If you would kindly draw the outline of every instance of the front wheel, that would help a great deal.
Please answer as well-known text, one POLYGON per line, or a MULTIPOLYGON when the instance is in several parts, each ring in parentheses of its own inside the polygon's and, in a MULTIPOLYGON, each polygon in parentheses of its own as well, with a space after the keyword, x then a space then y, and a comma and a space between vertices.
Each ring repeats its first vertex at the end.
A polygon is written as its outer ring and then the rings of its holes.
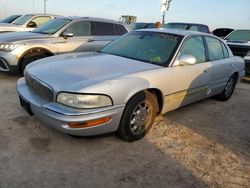
POLYGON ((129 142, 133 141, 138 140, 144 137, 151 128, 154 122, 155 118, 157 114, 157 102, 156 98, 152 93, 143 91, 137 94, 129 100, 124 110, 118 130, 117 135, 122 139, 129 142))
POLYGON ((232 95, 234 91, 237 80, 237 77, 234 75, 230 77, 222 93, 216 96, 215 98, 221 101, 227 101, 232 95))

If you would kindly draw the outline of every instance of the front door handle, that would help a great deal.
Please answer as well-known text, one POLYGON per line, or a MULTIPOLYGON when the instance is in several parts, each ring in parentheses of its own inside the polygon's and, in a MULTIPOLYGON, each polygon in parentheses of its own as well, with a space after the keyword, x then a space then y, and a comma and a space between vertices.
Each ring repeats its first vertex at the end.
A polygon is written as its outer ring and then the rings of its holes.
POLYGON ((88 39, 87 42, 93 42, 95 40, 93 39, 88 39))

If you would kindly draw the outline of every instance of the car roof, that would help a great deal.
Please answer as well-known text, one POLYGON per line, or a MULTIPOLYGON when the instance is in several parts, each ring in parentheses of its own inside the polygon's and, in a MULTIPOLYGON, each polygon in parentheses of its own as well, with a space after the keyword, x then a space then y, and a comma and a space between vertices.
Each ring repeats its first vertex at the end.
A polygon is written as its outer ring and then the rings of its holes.
POLYGON ((151 29, 145 29, 135 30, 138 31, 146 31, 153 32, 166 33, 179 35, 184 36, 194 35, 198 35, 213 36, 213 35, 206 33, 196 31, 186 30, 175 29, 161 28, 155 28, 151 29))
POLYGON ((103 18, 97 17, 87 17, 73 16, 72 17, 71 16, 67 17, 59 17, 62 18, 74 20, 84 20, 99 21, 107 22, 116 23, 123 24, 122 22, 110 19, 103 18))
POLYGON ((178 22, 170 22, 165 24, 173 24, 186 25, 191 25, 204 26, 208 27, 208 25, 197 23, 192 23, 178 22))
POLYGON ((33 13, 35 14, 25 14, 21 16, 26 16, 30 15, 31 16, 49 16, 58 17, 62 17, 62 16, 51 14, 37 13, 33 13))

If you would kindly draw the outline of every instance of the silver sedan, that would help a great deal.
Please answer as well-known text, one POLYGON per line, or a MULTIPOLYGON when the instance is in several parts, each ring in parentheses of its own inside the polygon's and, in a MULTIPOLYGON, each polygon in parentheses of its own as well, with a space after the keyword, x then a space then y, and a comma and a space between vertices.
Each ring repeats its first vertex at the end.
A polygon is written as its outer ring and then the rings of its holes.
POLYGON ((37 61, 27 66, 25 73, 25 77, 18 80, 17 89, 22 106, 30 115, 34 115, 56 129, 67 134, 81 136, 89 136, 112 132, 116 132, 119 137, 127 141, 132 141, 140 139, 150 130, 157 114, 162 114, 194 102, 214 96, 219 100, 225 101, 229 99, 233 93, 236 83, 245 74, 244 67, 244 59, 234 56, 226 44, 221 40, 211 35, 197 32, 166 29, 148 29, 130 32, 114 41, 98 52, 71 54, 52 57, 37 61))

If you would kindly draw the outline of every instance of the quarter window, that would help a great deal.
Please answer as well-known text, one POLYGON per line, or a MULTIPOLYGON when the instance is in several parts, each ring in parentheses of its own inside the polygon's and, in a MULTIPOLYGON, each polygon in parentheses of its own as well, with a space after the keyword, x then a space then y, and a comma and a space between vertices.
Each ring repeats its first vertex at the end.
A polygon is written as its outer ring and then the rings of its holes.
POLYGON ((47 16, 40 16, 42 17, 37 17, 32 20, 31 22, 32 22, 36 23, 37 27, 39 27, 44 24, 51 20, 51 18, 47 16))
POLYGON ((198 63, 202 63, 206 61, 205 49, 203 41, 201 37, 191 37, 193 38, 188 39, 184 45, 181 51, 181 54, 185 54, 194 56, 196 58, 197 62, 198 63))
POLYGON ((70 26, 66 31, 70 33, 73 33, 75 37, 76 36, 90 36, 91 34, 91 23, 85 21, 82 21, 75 23, 70 26))
POLYGON ((127 31, 124 26, 119 24, 115 24, 116 28, 116 35, 122 35, 126 33, 127 33, 127 31))
POLYGON ((100 36, 111 35, 115 35, 114 24, 110 23, 102 22, 95 22, 95 33, 94 35, 100 36))
POLYGON ((225 58, 229 58, 229 54, 228 50, 225 45, 225 43, 224 45, 221 41, 221 45, 223 49, 224 55, 225 58))
POLYGON ((206 37, 206 39, 208 47, 209 57, 210 61, 221 60, 219 59, 224 59, 224 54, 221 43, 219 40, 211 37, 206 37))

